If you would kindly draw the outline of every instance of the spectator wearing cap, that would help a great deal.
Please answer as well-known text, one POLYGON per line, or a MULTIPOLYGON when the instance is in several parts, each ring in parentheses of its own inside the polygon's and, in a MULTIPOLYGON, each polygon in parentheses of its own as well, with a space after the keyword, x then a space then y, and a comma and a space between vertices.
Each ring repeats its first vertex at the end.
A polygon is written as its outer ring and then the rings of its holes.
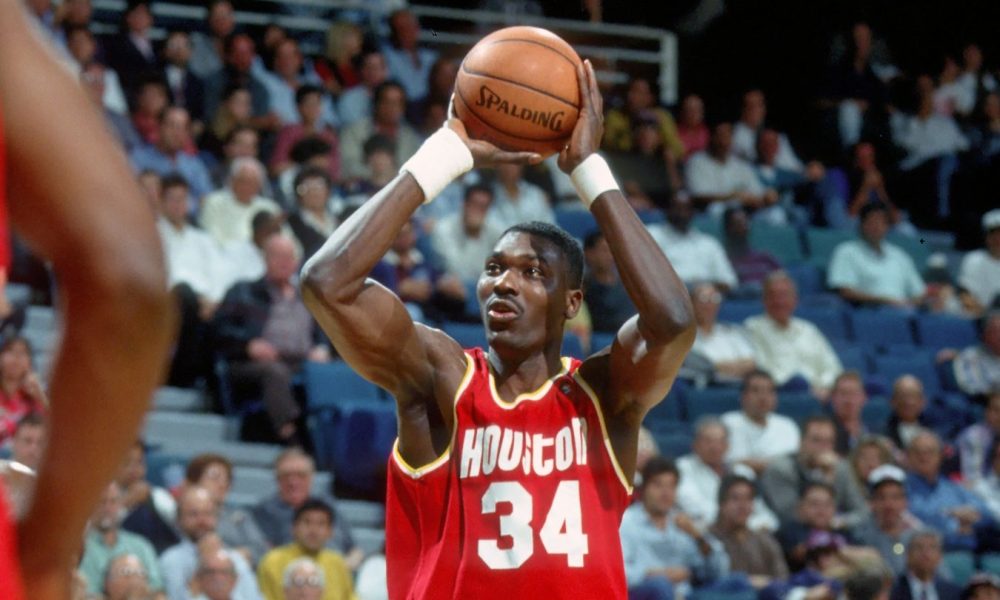
POLYGON ((713 376, 716 381, 732 383, 739 381, 748 373, 758 368, 755 350, 748 337, 744 328, 738 325, 717 322, 717 316, 722 299, 722 295, 712 283, 699 283, 690 291, 697 327, 697 336, 692 351, 710 361, 713 369, 713 376))
POLYGON ((990 459, 995 448, 1000 447, 1000 390, 989 395, 985 404, 982 420, 964 429, 958 436, 956 440, 956 445, 959 451, 962 478, 964 482, 972 484, 981 479, 993 469, 990 459))
POLYGON ((874 469, 868 477, 871 513, 870 517, 858 525, 852 532, 852 536, 859 544, 875 548, 895 575, 905 572, 905 550, 913 535, 923 527, 922 523, 908 511, 908 504, 906 492, 906 473, 896 465, 886 464, 874 469))
POLYGON ((927 403, 922 382, 913 375, 902 375, 894 381, 890 403, 892 411, 888 419, 884 434, 899 448, 906 448, 915 436, 923 429, 930 425, 929 420, 924 413, 927 403))
POLYGON ((677 509, 675 503, 679 474, 673 462, 660 457, 654 457, 647 462, 642 473, 641 500, 628 508, 623 515, 620 531, 626 575, 630 596, 660 600, 673 600, 676 593, 686 597, 693 585, 710 583, 729 572, 729 560, 722 545, 713 535, 698 528, 690 517, 677 509))
POLYGON ((939 576, 938 572, 942 562, 942 537, 938 532, 931 530, 921 530, 912 535, 906 547, 906 570, 896 578, 890 598, 892 600, 960 600, 961 590, 955 584, 939 576))
POLYGON ((802 440, 797 452, 776 458, 770 463, 761 476, 760 483, 761 493, 772 510, 779 515, 793 515, 800 500, 800 493, 809 483, 816 482, 829 486, 833 493, 836 528, 852 526, 866 517, 867 511, 865 500, 852 475, 849 464, 834 452, 835 430, 833 422, 826 416, 813 416, 806 420, 802 429, 802 440))
MULTIPOLYGON (((725 461, 728 445, 728 432, 720 420, 712 416, 705 416, 695 423, 695 434, 692 446, 692 452, 677 459, 677 464, 680 480, 677 491, 677 506, 700 526, 705 527, 715 522, 719 512, 720 485, 725 478, 735 474, 753 481, 753 472, 741 464, 732 469, 725 461)), ((779 525, 778 519, 757 495, 755 488, 752 511, 749 517, 749 527, 754 530, 764 529, 774 531, 779 525)))
POLYGON ((938 361, 944 361, 939 370, 945 376, 946 384, 959 390, 970 396, 978 396, 987 395, 1000 390, 1000 309, 992 309, 980 319, 980 343, 970 346, 959 351, 947 349, 939 353, 938 361))
POLYGON ((754 588, 761 589, 773 581, 787 578, 789 573, 781 548, 776 539, 768 531, 752 529, 750 519, 753 512, 756 498, 756 488, 752 480, 740 475, 729 475, 722 479, 718 492, 718 518, 709 530, 723 545, 730 559, 730 571, 745 573, 754 588))
POLYGON ((341 555, 325 547, 332 537, 336 523, 332 508, 322 500, 310 498, 295 510, 292 527, 293 543, 273 549, 263 557, 258 568, 258 582, 265 600, 281 600, 288 567, 296 561, 305 558, 317 564, 321 573, 323 600, 337 600, 353 597, 353 585, 351 575, 341 555))
POLYGON ((1000 296, 1000 209, 993 209, 982 216, 982 226, 985 236, 985 248, 968 252, 963 259, 959 271, 958 282, 964 292, 966 302, 977 312, 981 312, 995 304, 1000 296))
POLYGON ((816 397, 825 399, 835 379, 843 370, 841 363, 823 333, 814 324, 794 316, 798 301, 796 285, 785 271, 775 271, 765 278, 763 288, 763 301, 765 314, 747 318, 745 324, 755 348, 758 364, 773 377, 778 385, 784 385, 797 376, 805 379, 816 397))
POLYGON ((440 256, 445 270, 466 282, 476 282, 483 271, 486 259, 492 252, 493 246, 500 236, 503 230, 487 217, 494 195, 491 187, 480 185, 471 185, 465 189, 461 211, 447 215, 437 222, 431 235, 431 243, 436 253, 440 256))
POLYGON ((1000 600, 1000 578, 996 574, 988 573, 977 573, 970 579, 962 593, 961 600, 1000 600))
POLYGON ((917 434, 907 448, 907 462, 909 466, 906 483, 910 507, 915 516, 930 527, 942 533, 945 550, 977 550, 977 542, 988 542, 987 536, 999 537, 992 530, 993 521, 986 506, 979 497, 956 483, 941 475, 941 466, 943 451, 941 439, 935 434, 926 430, 917 434))
POLYGON ((869 433, 861 417, 864 407, 868 400, 861 375, 856 371, 851 370, 844 372, 837 376, 830 393, 829 404, 830 413, 837 430, 836 450, 842 456, 846 456, 862 437, 869 433))
POLYGON ((729 432, 730 444, 727 460, 731 463, 742 463, 750 467, 757 474, 762 473, 773 460, 799 450, 800 437, 798 426, 788 417, 774 413, 778 401, 773 378, 765 372, 754 369, 743 378, 740 398, 741 410, 727 412, 720 417, 729 432))
POLYGON ((972 491, 980 497, 988 508, 992 517, 995 521, 1000 522, 1000 444, 995 444, 992 448, 991 453, 988 457, 989 471, 983 476, 977 479, 971 486, 972 491))
POLYGON ((872 202, 861 209, 859 221, 860 239, 846 241, 837 246, 830 261, 827 282, 830 288, 836 289, 846 301, 868 305, 883 305, 909 307, 919 304, 925 293, 925 285, 912 260, 902 249, 884 240, 889 228, 889 210, 887 205, 881 202, 872 202))
POLYGON ((671 196, 665 212, 666 222, 648 225, 649 232, 671 262, 680 278, 689 286, 706 281, 715 284, 721 291, 726 292, 736 287, 739 282, 722 246, 715 238, 692 227, 695 209, 691 199, 687 195, 679 193, 671 196))
POLYGON ((741 289, 753 295, 759 294, 762 285, 768 275, 782 268, 780 262, 770 253, 753 249, 749 242, 751 224, 746 210, 741 207, 728 207, 723 214, 724 240, 727 255, 738 277, 741 289))

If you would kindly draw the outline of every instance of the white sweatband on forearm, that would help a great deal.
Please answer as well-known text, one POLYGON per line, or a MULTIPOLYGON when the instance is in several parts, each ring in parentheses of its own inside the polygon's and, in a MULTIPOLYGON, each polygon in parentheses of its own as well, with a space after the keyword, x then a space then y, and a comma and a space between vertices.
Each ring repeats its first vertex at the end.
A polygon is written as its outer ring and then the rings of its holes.
POLYGON ((448 185, 455 179, 469 171, 473 166, 473 157, 467 146, 454 131, 446 127, 442 127, 428 138, 411 158, 401 167, 400 172, 409 172, 424 192, 426 203, 431 201, 448 185))
POLYGON ((599 195, 607 191, 620 189, 605 159, 595 153, 589 156, 572 171, 570 178, 581 199, 588 209, 599 195))

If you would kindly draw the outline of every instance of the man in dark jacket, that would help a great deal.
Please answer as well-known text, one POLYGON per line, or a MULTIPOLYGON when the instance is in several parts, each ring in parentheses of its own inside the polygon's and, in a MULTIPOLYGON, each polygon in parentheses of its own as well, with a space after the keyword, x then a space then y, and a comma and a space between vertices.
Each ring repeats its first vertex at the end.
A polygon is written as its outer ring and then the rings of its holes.
POLYGON ((889 600, 960 600, 961 588, 937 575, 942 559, 942 540, 940 535, 932 530, 925 530, 913 535, 907 547, 907 571, 896 578, 889 600))

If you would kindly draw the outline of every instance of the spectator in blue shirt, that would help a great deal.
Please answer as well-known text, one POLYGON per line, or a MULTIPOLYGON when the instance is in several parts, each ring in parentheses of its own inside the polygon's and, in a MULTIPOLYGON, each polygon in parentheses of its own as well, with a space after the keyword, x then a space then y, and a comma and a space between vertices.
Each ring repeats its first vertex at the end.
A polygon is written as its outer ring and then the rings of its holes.
POLYGON ((721 543, 709 533, 700 531, 689 516, 676 510, 675 503, 679 474, 674 462, 655 456, 642 469, 641 499, 626 510, 622 520, 620 531, 630 599, 675 600, 675 590, 682 596, 687 596, 693 584, 706 584, 728 574, 729 560, 721 543))
POLYGON ((418 46, 420 26, 416 16, 408 10, 403 9, 394 12, 390 17, 391 43, 382 48, 391 78, 398 81, 403 85, 407 98, 412 102, 422 101, 427 95, 430 70, 437 58, 437 52, 418 46))
POLYGON ((175 106, 164 109, 159 118, 159 127, 160 131, 158 143, 154 146, 140 146, 130 154, 130 162, 137 173, 147 170, 153 171, 162 176, 172 173, 179 173, 188 182, 193 199, 192 207, 198 207, 201 198, 213 189, 211 179, 208 170, 202 161, 196 156, 185 153, 184 148, 190 136, 190 119, 187 109, 175 106))

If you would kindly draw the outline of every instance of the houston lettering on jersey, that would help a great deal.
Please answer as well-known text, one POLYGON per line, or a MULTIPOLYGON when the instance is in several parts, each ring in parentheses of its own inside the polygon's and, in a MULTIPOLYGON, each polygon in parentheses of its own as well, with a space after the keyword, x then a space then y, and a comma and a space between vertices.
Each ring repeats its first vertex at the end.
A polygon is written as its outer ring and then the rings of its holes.
POLYGON ((496 425, 466 429, 463 433, 459 459, 461 479, 490 475, 496 470, 507 472, 519 470, 528 475, 546 476, 556 472, 563 472, 575 465, 584 467, 587 463, 587 423, 584 418, 572 418, 569 424, 558 431, 555 436, 519 431, 496 425))

